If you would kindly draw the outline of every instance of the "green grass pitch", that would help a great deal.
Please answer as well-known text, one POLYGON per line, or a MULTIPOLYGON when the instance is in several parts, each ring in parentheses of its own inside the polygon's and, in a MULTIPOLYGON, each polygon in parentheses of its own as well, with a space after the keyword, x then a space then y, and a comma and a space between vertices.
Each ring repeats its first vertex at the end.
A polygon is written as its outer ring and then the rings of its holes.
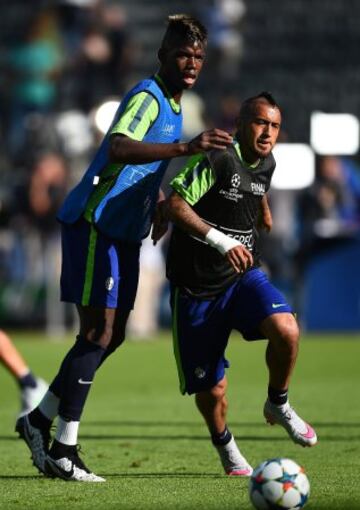
MULTIPOLYGON (((227 477, 223 474, 204 425, 194 406, 193 398, 180 396, 169 334, 164 334, 150 342, 128 341, 99 371, 84 414, 80 434, 85 464, 108 480, 103 484, 79 484, 47 479, 36 473, 29 460, 29 452, 13 432, 15 416, 18 410, 18 393, 15 383, 4 370, 0 370, 0 509, 5 510, 79 509, 170 510, 250 510, 247 480, 227 477)), ((264 361, 265 342, 247 343, 235 335, 231 339, 227 354, 231 364, 228 374, 229 382, 229 425, 246 457, 254 466, 266 459, 274 457, 290 457, 305 467, 311 483, 311 494, 307 508, 314 510, 360 510, 360 413, 359 409, 360 339, 349 335, 303 337, 298 362, 290 390, 291 402, 300 414, 316 427, 320 442, 315 448, 305 449, 293 444, 282 428, 265 425, 262 415, 262 408, 266 393, 267 377, 264 361)), ((16 344, 37 373, 50 381, 71 341, 47 342, 42 335, 14 334, 16 344)))

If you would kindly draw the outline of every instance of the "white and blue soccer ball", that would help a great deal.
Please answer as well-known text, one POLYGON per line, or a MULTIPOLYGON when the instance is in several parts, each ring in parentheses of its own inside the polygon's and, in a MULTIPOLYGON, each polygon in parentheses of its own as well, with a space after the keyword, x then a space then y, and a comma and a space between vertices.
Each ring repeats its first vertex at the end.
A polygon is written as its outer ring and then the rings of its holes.
POLYGON ((249 492, 250 498, 253 505, 257 510, 280 510, 284 509, 291 510, 297 510, 303 508, 309 498, 310 490, 310 484, 303 468, 292 460, 285 458, 273 458, 262 463, 254 470, 250 479, 249 492))

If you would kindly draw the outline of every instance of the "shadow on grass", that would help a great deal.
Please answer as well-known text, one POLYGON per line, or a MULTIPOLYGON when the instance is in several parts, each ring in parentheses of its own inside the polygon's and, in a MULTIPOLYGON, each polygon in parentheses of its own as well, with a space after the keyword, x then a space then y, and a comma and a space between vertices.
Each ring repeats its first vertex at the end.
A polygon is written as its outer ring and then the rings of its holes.
MULTIPOLYGON (((208 473, 176 472, 171 473, 165 472, 152 473, 102 473, 101 477, 102 476, 106 478, 118 478, 139 479, 156 478, 162 478, 166 479, 171 478, 186 478, 195 479, 200 478, 204 479, 209 478, 232 478, 224 474, 214 473, 208 473)), ((238 480, 240 477, 231 477, 238 480)))
MULTIPOLYGON (((107 434, 104 430, 103 434, 80 434, 79 439, 84 440, 109 441, 113 440, 156 441, 209 441, 208 436, 198 436, 191 434, 171 435, 128 434, 107 434)), ((236 433, 236 440, 241 441, 268 442, 269 441, 275 442, 290 441, 287 435, 279 437, 269 434, 265 436, 247 435, 243 435, 236 433)), ((331 435, 327 434, 320 434, 320 441, 343 442, 345 441, 350 443, 360 441, 360 435, 352 436, 345 432, 342 434, 331 435)), ((19 438, 15 436, 5 435, 0 435, 0 441, 17 441, 19 438)))
MULTIPOLYGON (((124 479, 146 479, 159 478, 170 479, 175 478, 198 479, 208 479, 206 478, 215 479, 213 478, 219 479, 224 478, 228 479, 232 478, 238 481, 238 477, 229 477, 225 474, 213 473, 208 473, 176 472, 171 473, 165 472, 157 472, 147 473, 101 473, 101 475, 107 479, 113 479, 117 478, 124 479)), ((31 475, 0 475, 0 480, 32 480, 37 481, 41 480, 53 482, 59 481, 59 478, 49 478, 41 475, 37 476, 31 475)))
MULTIPOLYGON (((199 441, 209 441, 209 436, 196 436, 191 434, 187 435, 166 435, 122 434, 107 434, 105 432, 102 434, 80 434, 79 438, 82 440, 138 440, 163 441, 163 440, 180 441, 184 440, 199 441)), ((288 440, 287 435, 283 438, 274 437, 248 436, 236 434, 237 439, 240 440, 263 441, 279 441, 288 440)), ((0 435, 0 441, 12 441, 19 440, 19 438, 15 436, 0 435)))
MULTIPOLYGON (((155 427, 170 427, 168 428, 177 427, 197 427, 202 428, 205 426, 201 421, 197 422, 173 421, 146 421, 124 420, 108 420, 101 421, 95 420, 87 420, 81 425, 86 427, 105 426, 118 426, 155 427)), ((313 425, 318 427, 325 428, 347 427, 356 428, 360 428, 360 422, 312 422, 313 425)), ((232 428, 236 427, 241 428, 245 428, 264 427, 264 421, 260 420, 256 422, 230 422, 232 428)))
POLYGON ((42 475, 0 475, 0 480, 32 480, 36 481, 41 480, 50 480, 50 478, 46 478, 42 475))
MULTIPOLYGON (((109 427, 130 427, 147 428, 152 427, 157 429, 164 428, 198 427, 205 431, 203 435, 195 435, 191 433, 173 434, 128 433, 124 434, 119 433, 115 434, 106 433, 106 429, 103 434, 80 433, 80 438, 84 440, 101 440, 105 441, 112 440, 142 440, 161 441, 165 440, 178 441, 207 441, 209 440, 203 423, 177 421, 179 422, 147 421, 122 421, 85 421, 82 424, 82 430, 90 429, 94 427, 104 428, 109 427)), ((245 422, 243 423, 231 422, 231 428, 236 435, 237 440, 261 442, 272 441, 280 442, 283 441, 288 441, 288 436, 276 437, 271 436, 272 429, 263 422, 245 422), (248 435, 239 433, 236 429, 242 429, 247 428, 252 429, 257 428, 268 434, 266 436, 258 435, 248 435)), ((355 435, 351 436, 349 429, 360 429, 360 423, 320 422, 315 422, 313 426, 319 430, 324 428, 333 429, 344 429, 340 434, 338 430, 336 434, 319 434, 322 441, 329 441, 340 442, 344 441, 355 442, 360 440, 360 435, 355 435)), ((0 435, 0 441, 14 441, 20 439, 15 435, 0 435)), ((280 430, 279 426, 274 430, 280 430)))

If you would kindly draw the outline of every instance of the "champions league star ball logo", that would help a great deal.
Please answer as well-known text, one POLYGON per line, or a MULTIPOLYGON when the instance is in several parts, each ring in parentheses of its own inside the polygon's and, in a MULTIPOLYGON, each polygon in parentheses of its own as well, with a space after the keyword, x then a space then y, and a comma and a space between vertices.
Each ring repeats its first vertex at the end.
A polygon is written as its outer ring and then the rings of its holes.
POLYGON ((234 174, 232 177, 231 182, 232 187, 237 188, 240 186, 241 180, 239 175, 238 174, 234 174))

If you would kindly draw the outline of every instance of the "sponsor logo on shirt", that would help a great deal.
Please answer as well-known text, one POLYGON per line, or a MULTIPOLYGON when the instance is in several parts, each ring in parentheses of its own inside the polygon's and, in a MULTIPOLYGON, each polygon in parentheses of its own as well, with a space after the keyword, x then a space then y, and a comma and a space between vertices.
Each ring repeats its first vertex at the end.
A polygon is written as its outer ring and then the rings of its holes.
POLYGON ((264 195, 266 191, 265 188, 265 184, 261 183, 256 183, 252 182, 251 185, 251 190, 254 195, 264 195))
POLYGON ((238 189, 236 188, 230 188, 230 190, 226 190, 222 189, 219 191, 220 195, 223 195, 224 198, 228 200, 233 200, 231 201, 237 202, 241 199, 243 198, 243 194, 238 192, 238 189))
MULTIPOLYGON (((254 250, 253 249, 254 243, 253 229, 247 230, 240 230, 230 229, 213 223, 206 220, 202 218, 206 223, 216 228, 228 236, 238 241, 243 245, 250 251, 254 250)), ((193 237, 198 240, 200 239, 193 237)))
MULTIPOLYGON (((243 245, 250 251, 252 251, 254 243, 253 235, 252 231, 250 232, 242 232, 240 231, 235 233, 234 231, 233 233, 226 231, 223 232, 228 236, 238 241, 243 245)), ((221 230, 223 229, 218 229, 221 230)))
POLYGON ((173 134, 175 130, 175 125, 173 124, 166 124, 162 131, 163 133, 164 134, 169 135, 173 135, 173 134))

